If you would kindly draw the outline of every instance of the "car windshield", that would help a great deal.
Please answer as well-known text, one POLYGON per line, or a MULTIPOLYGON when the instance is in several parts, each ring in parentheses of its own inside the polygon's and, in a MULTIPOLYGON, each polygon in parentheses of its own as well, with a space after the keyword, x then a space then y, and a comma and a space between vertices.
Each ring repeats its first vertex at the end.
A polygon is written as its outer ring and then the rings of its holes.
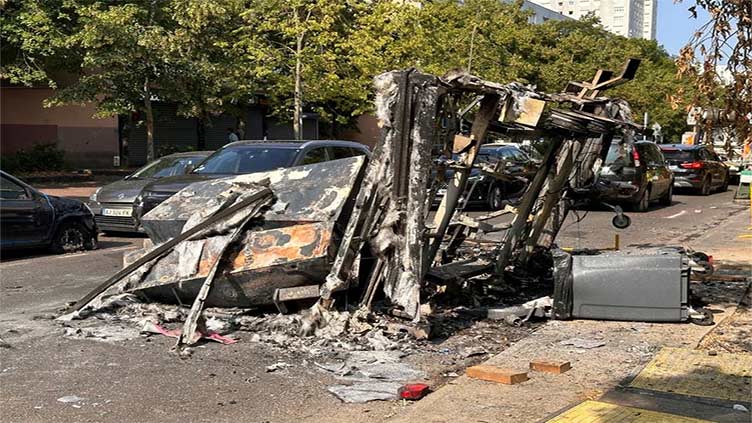
POLYGON ((690 150, 685 150, 666 148, 661 149, 665 159, 668 161, 685 162, 690 162, 695 160, 695 153, 690 150))
POLYGON ((204 158, 203 156, 190 156, 188 157, 163 157, 147 165, 140 169, 131 176, 131 178, 159 178, 185 174, 184 173, 189 165, 196 165, 201 162, 204 158))
POLYGON ((261 145, 240 145, 223 149, 218 151, 212 155, 197 168, 192 172, 199 174, 244 174, 262 172, 284 167, 289 167, 292 163, 298 151, 296 148, 287 148, 273 147, 261 145))

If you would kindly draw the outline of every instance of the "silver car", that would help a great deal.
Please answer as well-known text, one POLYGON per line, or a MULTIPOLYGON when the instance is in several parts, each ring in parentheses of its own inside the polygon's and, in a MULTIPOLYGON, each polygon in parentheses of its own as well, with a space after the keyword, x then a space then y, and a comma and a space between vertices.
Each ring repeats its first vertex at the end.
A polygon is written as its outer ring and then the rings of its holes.
POLYGON ((135 199, 146 185, 160 178, 182 175, 192 170, 213 152, 210 151, 195 151, 168 155, 155 160, 119 181, 101 187, 91 195, 87 204, 94 213, 97 226, 103 232, 142 232, 140 226, 133 218, 133 204, 135 199))

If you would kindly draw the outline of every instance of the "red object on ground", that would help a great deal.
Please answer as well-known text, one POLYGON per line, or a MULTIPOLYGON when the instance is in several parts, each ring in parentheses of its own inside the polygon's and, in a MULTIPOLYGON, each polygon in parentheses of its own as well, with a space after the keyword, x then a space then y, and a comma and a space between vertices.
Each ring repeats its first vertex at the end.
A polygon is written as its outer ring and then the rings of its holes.
MULTIPOLYGON (((179 338, 182 332, 180 328, 169 330, 156 323, 147 323, 142 330, 142 332, 155 333, 174 338, 179 338)), ((215 332, 201 333, 197 331, 201 338, 221 343, 227 345, 236 343, 238 340, 227 337, 215 332)))
POLYGON ((429 386, 425 384, 419 383, 415 383, 403 385, 398 391, 399 395, 401 399, 418 400, 424 397, 430 390, 429 386))

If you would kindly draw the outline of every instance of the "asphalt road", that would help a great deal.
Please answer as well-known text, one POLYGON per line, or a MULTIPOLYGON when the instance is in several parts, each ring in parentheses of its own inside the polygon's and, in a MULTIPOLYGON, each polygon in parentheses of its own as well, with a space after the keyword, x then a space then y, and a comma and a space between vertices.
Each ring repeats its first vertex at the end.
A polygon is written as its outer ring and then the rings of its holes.
MULTIPOLYGON (((110 343, 62 337, 65 328, 50 319, 67 303, 78 299, 120 268, 124 251, 140 247, 143 238, 103 237, 98 251, 57 256, 38 251, 3 255, 0 265, 0 337, 11 346, 0 350, 0 394, 4 401, 0 421, 287 421, 318 421, 336 409, 343 421, 354 420, 379 421, 387 412, 382 405, 343 405, 326 392, 327 379, 311 365, 303 363, 282 372, 266 373, 264 367, 287 358, 285 351, 262 345, 243 342, 229 346, 215 344, 199 347, 190 360, 182 360, 169 352, 172 341, 158 337, 110 343), (56 400, 70 394, 84 399, 74 403, 64 403, 56 400), (369 410, 378 408, 382 414, 368 418, 369 410)), ((610 225, 613 212, 596 209, 577 211, 584 219, 578 223, 574 213, 557 240, 561 246, 600 248, 612 246, 614 233, 620 233, 622 247, 664 244, 682 244, 701 249, 704 237, 730 217, 745 212, 746 208, 732 203, 733 190, 706 197, 678 194, 670 207, 652 207, 647 213, 631 213, 632 227, 618 231, 610 225)))

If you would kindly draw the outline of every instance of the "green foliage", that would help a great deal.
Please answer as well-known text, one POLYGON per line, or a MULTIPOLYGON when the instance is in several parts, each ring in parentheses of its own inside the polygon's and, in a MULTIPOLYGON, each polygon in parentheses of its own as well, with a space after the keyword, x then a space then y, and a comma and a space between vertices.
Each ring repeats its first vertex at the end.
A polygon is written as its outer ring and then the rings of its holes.
POLYGON ((63 170, 64 164, 64 151, 60 150, 54 142, 49 144, 35 144, 28 150, 22 149, 13 154, 3 155, 1 158, 1 166, 4 171, 11 173, 19 173, 37 171, 56 171, 63 170))
POLYGON ((435 0, 420 3, 377 0, 366 2, 355 0, 143 0, 108 2, 89 0, 31 0, 8 3, 3 11, 3 76, 16 83, 54 83, 50 75, 59 70, 73 70, 76 82, 62 87, 48 105, 96 101, 99 114, 109 115, 134 111, 145 112, 147 98, 179 104, 179 114, 208 120, 216 112, 235 112, 261 94, 274 113, 284 120, 293 116, 297 78, 304 110, 318 112, 324 120, 346 125, 372 108, 372 77, 387 70, 412 67, 439 75, 459 67, 487 79, 501 82, 522 81, 548 91, 560 91, 568 81, 589 79, 599 67, 618 70, 628 56, 644 59, 636 79, 609 94, 621 95, 632 104, 636 119, 648 110, 652 122, 659 122, 670 139, 684 131, 685 107, 675 100, 695 89, 676 77, 674 60, 653 41, 629 39, 606 32, 591 15, 579 21, 549 21, 540 25, 528 24, 529 12, 521 11, 521 4, 490 0, 435 0))
POLYGON ((640 58, 642 62, 634 80, 615 89, 608 91, 608 95, 622 97, 631 103, 635 122, 642 122, 643 112, 648 112, 650 119, 649 126, 656 122, 660 123, 666 140, 676 140, 686 129, 686 105, 678 101, 682 93, 691 92, 694 88, 685 80, 675 78, 677 69, 672 57, 654 41, 621 37, 605 31, 598 23, 597 19, 592 17, 577 21, 548 21, 540 26, 541 36, 532 57, 538 63, 536 83, 542 90, 553 91, 562 89, 568 81, 579 81, 590 78, 597 69, 604 68, 619 71, 628 57, 640 58))
POLYGON ((30 1, 12 0, 0 4, 0 31, 2 38, 0 45, 0 76, 12 84, 27 85, 38 84, 55 88, 57 84, 51 75, 73 70, 78 66, 80 59, 77 51, 70 49, 67 43, 67 37, 77 29, 77 15, 69 0, 38 0, 30 1))
POLYGON ((246 91, 253 90, 267 97, 274 113, 283 118, 290 118, 293 111, 296 74, 300 76, 303 100, 307 110, 318 112, 326 120, 347 121, 362 111, 368 97, 357 82, 362 82, 364 75, 351 65, 349 58, 354 52, 347 41, 354 28, 357 17, 367 12, 371 5, 358 1, 306 0, 251 0, 242 14, 244 24, 233 32, 236 40, 232 47, 232 54, 238 57, 239 76, 246 82, 237 88, 246 91))

